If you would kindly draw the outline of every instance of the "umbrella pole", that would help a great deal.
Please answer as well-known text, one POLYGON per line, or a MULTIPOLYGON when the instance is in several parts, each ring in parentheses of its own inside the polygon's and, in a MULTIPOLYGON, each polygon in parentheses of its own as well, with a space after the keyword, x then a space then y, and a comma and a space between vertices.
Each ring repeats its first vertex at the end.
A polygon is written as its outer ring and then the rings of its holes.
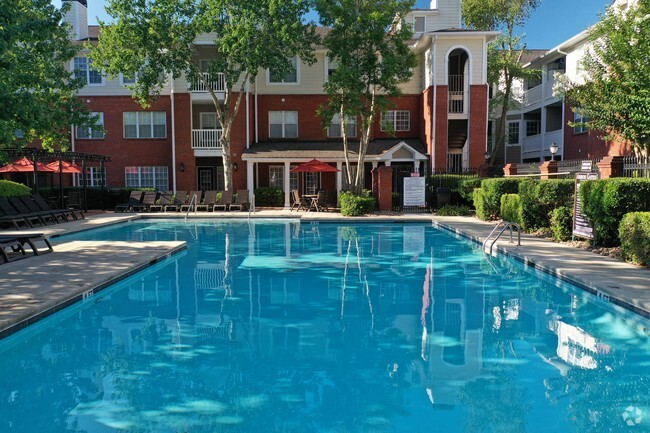
POLYGON ((62 164, 62 159, 59 159, 59 197, 60 209, 64 209, 63 196, 64 196, 63 191, 63 187, 62 182, 63 178, 62 173, 63 175, 62 164))
POLYGON ((34 193, 38 195, 38 188, 37 179, 38 181, 37 174, 37 163, 36 156, 32 154, 33 168, 33 183, 34 193))

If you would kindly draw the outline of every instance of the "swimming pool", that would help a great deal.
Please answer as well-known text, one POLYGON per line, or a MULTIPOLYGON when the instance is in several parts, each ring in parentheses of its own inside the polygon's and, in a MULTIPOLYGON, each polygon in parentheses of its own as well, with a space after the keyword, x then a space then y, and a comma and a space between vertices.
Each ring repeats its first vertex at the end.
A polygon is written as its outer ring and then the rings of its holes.
POLYGON ((561 281, 530 271, 510 259, 485 257, 477 245, 422 224, 302 224, 295 220, 237 220, 173 221, 141 220, 60 239, 187 240, 188 250, 127 279, 0 342, 0 432, 188 432, 621 432, 650 430, 650 345, 647 321, 603 302, 561 281))

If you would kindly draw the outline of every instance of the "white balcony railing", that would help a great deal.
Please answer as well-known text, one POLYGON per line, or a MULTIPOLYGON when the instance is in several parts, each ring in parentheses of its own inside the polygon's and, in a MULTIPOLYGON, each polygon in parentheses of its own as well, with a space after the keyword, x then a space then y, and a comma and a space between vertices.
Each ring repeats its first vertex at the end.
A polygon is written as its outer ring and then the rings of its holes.
POLYGON ((222 130, 220 129, 192 129, 192 148, 195 149, 210 150, 221 149, 220 141, 222 130))
POLYGON ((464 75, 448 75, 448 83, 449 113, 463 113, 465 112, 467 93, 465 89, 465 79, 464 75))
POLYGON ((198 78, 194 81, 190 81, 189 90, 191 92, 207 92, 208 88, 205 83, 206 81, 209 86, 213 91, 218 92, 225 92, 225 77, 223 73, 218 73, 213 76, 212 77, 210 73, 204 72, 199 74, 203 79, 198 78))
POLYGON ((541 152, 542 138, 541 134, 535 135, 524 137, 523 142, 522 154, 526 157, 530 157, 532 153, 536 156, 539 156, 541 152))
POLYGON ((556 143, 559 146, 560 150, 556 156, 557 159, 563 155, 563 130, 559 130, 547 132, 542 136, 541 134, 528 136, 523 139, 523 144, 522 153, 524 158, 537 157, 539 156, 550 157, 550 147, 552 143, 556 143))
POLYGON ((523 105, 528 106, 541 101, 542 99, 542 84, 537 86, 529 89, 524 92, 523 105))

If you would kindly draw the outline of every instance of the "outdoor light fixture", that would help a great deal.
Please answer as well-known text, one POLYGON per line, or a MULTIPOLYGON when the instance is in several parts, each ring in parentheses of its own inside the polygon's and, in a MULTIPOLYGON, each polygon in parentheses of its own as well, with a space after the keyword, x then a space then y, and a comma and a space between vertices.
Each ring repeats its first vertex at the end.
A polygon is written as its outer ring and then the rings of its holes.
POLYGON ((554 155, 558 152, 559 148, 559 147, 554 141, 550 146, 550 148, 549 149, 552 156, 551 162, 552 161, 554 161, 554 155))
POLYGON ((185 170, 185 166, 184 163, 180 163, 179 167, 179 171, 182 172, 186 171, 185 170))
POLYGON ((238 165, 236 162, 232 164, 233 171, 235 171, 235 173, 238 169, 238 165))
POLYGON ((489 151, 487 151, 484 153, 484 157, 486 161, 489 160, 491 155, 489 151))

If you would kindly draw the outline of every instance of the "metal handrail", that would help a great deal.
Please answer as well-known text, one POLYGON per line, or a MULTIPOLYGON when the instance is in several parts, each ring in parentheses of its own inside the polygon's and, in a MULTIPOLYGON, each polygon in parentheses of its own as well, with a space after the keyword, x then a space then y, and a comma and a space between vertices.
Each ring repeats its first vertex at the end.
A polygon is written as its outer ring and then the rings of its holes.
POLYGON ((193 194, 189 204, 188 203, 188 208, 185 215, 185 222, 187 222, 187 218, 189 213, 193 208, 196 215, 196 208, 197 194, 193 194))
POLYGON ((492 236, 501 228, 494 239, 493 239, 489 249, 489 253, 491 256, 494 245, 505 231, 509 229, 510 231, 510 243, 513 243, 513 228, 516 229, 518 235, 517 246, 521 246, 521 228, 519 224, 507 221, 500 221, 493 229, 483 242, 483 250, 485 250, 487 246, 488 241, 490 241, 492 236))

